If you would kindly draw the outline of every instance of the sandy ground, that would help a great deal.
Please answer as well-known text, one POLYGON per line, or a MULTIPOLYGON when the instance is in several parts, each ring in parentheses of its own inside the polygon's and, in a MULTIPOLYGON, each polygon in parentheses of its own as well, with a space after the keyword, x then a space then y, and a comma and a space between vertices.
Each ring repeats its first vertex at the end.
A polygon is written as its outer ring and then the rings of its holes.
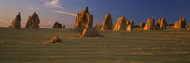
POLYGON ((72 30, 60 29, 26 29, 14 30, 10 30, 7 28, 0 28, 0 63, 189 63, 190 61, 190 31, 184 30, 171 29, 159 31, 160 30, 152 31, 148 31, 138 30, 140 31, 135 30, 131 32, 125 31, 100 31, 100 33, 104 36, 106 37, 102 38, 98 37, 90 38, 81 38, 79 37, 80 33, 72 32, 72 30), (47 43, 51 40, 52 37, 57 35, 61 38, 63 42, 58 44, 51 44, 47 43))

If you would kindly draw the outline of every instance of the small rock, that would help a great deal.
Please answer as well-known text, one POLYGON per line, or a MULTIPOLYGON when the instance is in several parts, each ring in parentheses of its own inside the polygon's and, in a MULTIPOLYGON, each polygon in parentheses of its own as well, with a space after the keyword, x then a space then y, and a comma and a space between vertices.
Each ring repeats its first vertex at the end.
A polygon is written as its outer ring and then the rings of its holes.
POLYGON ((63 41, 57 36, 55 36, 55 38, 54 36, 50 42, 51 43, 59 43, 63 41))

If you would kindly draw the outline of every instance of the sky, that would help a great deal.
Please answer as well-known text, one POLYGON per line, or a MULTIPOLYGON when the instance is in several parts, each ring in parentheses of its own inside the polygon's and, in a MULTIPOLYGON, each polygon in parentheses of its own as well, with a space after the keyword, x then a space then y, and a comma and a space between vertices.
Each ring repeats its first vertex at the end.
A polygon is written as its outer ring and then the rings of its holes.
POLYGON ((155 18, 156 22, 157 22, 159 18, 165 17, 166 21, 170 24, 173 24, 180 19, 180 18, 185 17, 188 24, 190 21, 190 0, 0 0, 0 27, 7 27, 11 25, 12 21, 19 12, 21 12, 21 16, 22 20, 21 23, 23 28, 24 28, 28 18, 31 15, 36 11, 39 16, 40 20, 40 27, 43 28, 52 28, 52 27, 55 22, 59 22, 64 25, 66 25, 66 28, 73 28, 75 22, 76 14, 76 13, 80 13, 87 6, 88 6, 90 14, 92 14, 94 17, 93 23, 96 24, 102 24, 106 14, 110 12, 112 16, 113 22, 115 24, 117 20, 120 16, 124 16, 127 19, 135 21, 135 25, 139 25, 141 22, 145 22, 146 24, 147 18, 151 18, 151 19, 155 18))

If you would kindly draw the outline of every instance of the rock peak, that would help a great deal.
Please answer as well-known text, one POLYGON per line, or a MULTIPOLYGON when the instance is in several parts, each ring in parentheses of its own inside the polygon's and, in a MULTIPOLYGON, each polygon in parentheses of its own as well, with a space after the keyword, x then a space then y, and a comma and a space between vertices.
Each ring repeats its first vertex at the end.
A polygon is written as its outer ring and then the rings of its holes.
POLYGON ((88 6, 84 9, 87 10, 88 10, 88 6))

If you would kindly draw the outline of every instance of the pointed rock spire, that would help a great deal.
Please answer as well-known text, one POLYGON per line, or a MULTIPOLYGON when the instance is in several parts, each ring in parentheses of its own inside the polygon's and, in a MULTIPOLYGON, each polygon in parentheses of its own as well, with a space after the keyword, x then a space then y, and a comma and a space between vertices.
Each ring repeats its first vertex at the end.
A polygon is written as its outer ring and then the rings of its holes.
POLYGON ((147 20, 146 26, 145 24, 144 30, 150 30, 154 28, 154 23, 155 23, 153 18, 152 21, 149 17, 147 20))
MULTIPOLYGON (((86 28, 92 28, 93 26, 93 15, 90 14, 88 10, 88 7, 85 8, 85 9, 81 11, 82 12, 78 14, 77 12, 76 17, 76 19, 74 27, 75 28, 72 30, 77 31, 75 29, 78 28, 79 23, 81 26, 80 28, 83 28, 83 27, 86 28)), ((83 30, 84 29, 82 29, 82 30, 83 30)), ((79 30, 78 31, 79 33, 79 30)), ((80 29, 80 31, 81 31, 81 30, 80 29)))
POLYGON ((39 18, 37 13, 35 11, 31 17, 30 15, 26 24, 25 28, 39 28, 40 19, 39 18))
POLYGON ((21 27, 21 16, 20 11, 19 13, 12 22, 11 26, 9 26, 9 29, 20 29, 21 27))
POLYGON ((111 13, 108 13, 105 17, 104 21, 103 22, 103 26, 102 24, 101 30, 112 30, 113 28, 113 24, 112 20, 111 13))
POLYGON ((119 17, 117 21, 113 30, 119 30, 117 31, 122 30, 126 30, 127 24, 126 26, 126 22, 124 16, 120 16, 122 17, 119 17))

